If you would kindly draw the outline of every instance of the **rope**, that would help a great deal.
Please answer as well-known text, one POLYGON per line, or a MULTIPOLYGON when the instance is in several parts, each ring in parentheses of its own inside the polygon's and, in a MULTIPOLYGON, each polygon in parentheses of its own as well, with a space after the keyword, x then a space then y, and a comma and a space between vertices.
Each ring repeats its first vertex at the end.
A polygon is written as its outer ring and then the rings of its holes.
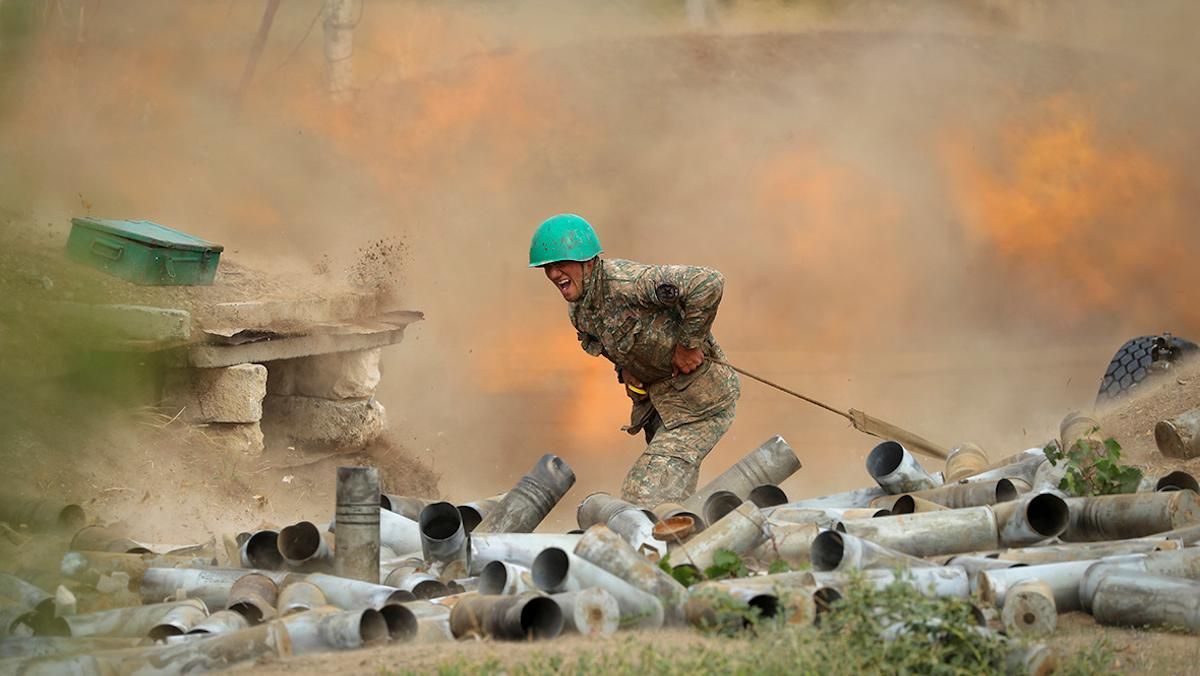
POLYGON ((795 397, 847 419, 853 423, 853 419, 850 414, 832 407, 822 402, 799 393, 726 362, 712 357, 708 357, 709 361, 726 366, 740 374, 795 397))

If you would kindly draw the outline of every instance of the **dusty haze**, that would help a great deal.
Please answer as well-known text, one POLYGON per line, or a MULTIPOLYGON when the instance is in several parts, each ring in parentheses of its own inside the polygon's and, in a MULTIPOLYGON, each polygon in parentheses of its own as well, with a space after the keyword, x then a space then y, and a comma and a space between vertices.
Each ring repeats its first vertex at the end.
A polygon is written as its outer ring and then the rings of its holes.
MULTIPOLYGON (((263 3, 146 2, 86 4, 82 32, 76 14, 33 18, 49 26, 7 71, 0 111, 0 201, 18 228, 35 224, 61 239, 71 214, 150 218, 221 242, 237 260, 280 270, 345 269, 366 241, 399 236, 407 245, 398 303, 428 314, 402 345, 386 351, 382 398, 401 443, 438 469, 447 496, 464 500, 503 491, 545 451, 565 456, 580 477, 569 506, 593 490, 614 490, 643 443, 622 433, 628 402, 608 365, 579 351, 562 301, 540 272, 525 269, 528 237, 539 220, 559 211, 579 212, 596 224, 608 255, 649 262, 701 264, 721 269, 728 285, 715 330, 732 361, 839 406, 860 408, 948 445, 971 439, 998 457, 1044 441, 1069 409, 1089 406, 1109 356, 1129 336, 1165 331, 1200 337, 1200 311, 1187 293, 1197 284, 1197 86, 1190 27, 1200 15, 1191 3, 1024 3, 932 3, 918 15, 897 2, 733 3, 717 32, 688 36, 679 3, 463 2, 366 2, 354 38, 355 100, 337 107, 324 94, 319 2, 286 2, 279 11, 254 81, 237 105, 234 95, 263 3)), ((874 443, 838 419, 745 380, 738 420, 704 465, 704 481, 773 433, 792 441, 806 467, 784 487, 796 498, 864 484, 863 459, 874 443)), ((571 509, 560 509, 554 525, 567 526, 571 509)))

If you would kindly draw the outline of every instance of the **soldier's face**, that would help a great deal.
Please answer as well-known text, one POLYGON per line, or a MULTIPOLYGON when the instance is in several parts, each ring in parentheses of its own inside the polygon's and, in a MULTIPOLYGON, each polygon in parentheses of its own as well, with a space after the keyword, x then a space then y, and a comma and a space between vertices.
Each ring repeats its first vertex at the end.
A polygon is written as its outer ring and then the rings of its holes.
POLYGON ((583 292, 582 280, 585 273, 585 263, 574 261, 563 261, 549 264, 543 267, 546 276, 558 289, 566 302, 575 302, 582 296, 583 292))

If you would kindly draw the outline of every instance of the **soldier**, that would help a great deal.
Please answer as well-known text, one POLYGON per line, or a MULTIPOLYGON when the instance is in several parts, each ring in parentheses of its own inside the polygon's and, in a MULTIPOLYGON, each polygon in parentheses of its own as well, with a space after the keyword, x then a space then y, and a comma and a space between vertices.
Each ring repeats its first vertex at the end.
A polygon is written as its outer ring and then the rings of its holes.
POLYGON ((622 498, 644 507, 683 500, 696 490, 700 464, 733 422, 740 387, 737 375, 727 366, 712 362, 708 357, 724 361, 724 355, 710 331, 722 297, 724 281, 719 271, 701 267, 645 264, 619 259, 600 259, 602 249, 592 225, 577 215, 561 214, 544 221, 532 235, 529 267, 541 267, 569 305, 569 317, 587 354, 606 357, 616 366, 618 378, 633 401, 630 426, 623 428, 632 435, 643 431, 648 445, 628 473, 622 487, 622 498))

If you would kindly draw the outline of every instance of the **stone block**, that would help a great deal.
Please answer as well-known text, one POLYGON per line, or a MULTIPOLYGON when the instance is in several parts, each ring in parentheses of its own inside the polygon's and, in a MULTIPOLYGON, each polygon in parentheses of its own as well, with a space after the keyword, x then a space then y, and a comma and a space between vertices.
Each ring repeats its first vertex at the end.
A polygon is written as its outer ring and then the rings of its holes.
POLYGON ((207 438, 210 443, 224 451, 255 455, 260 455, 264 449, 264 436, 259 422, 252 423, 214 423, 198 426, 197 430, 207 438))
POLYGON ((216 368, 188 369, 168 369, 164 387, 163 406, 172 409, 184 409, 180 419, 195 423, 255 423, 262 419, 262 402, 266 393, 267 369, 259 364, 240 364, 235 366, 216 368))
POLYGON ((345 399, 364 399, 372 396, 381 379, 381 349, 375 349, 341 352, 268 362, 268 390, 269 394, 294 395, 338 400, 345 399))
POLYGON ((383 406, 373 398, 333 400, 312 397, 279 395, 271 394, 265 398, 263 424, 268 435, 303 447, 354 450, 361 448, 378 438, 386 428, 386 414, 383 406))

